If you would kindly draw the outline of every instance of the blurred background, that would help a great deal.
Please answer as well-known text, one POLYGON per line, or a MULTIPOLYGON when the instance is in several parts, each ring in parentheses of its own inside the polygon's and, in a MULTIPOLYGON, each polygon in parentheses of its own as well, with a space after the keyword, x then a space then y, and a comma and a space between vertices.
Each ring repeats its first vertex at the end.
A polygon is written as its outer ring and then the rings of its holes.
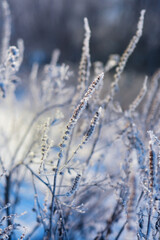
MULTIPOLYGON (((132 36, 136 30, 136 26, 141 9, 145 7, 146 11, 143 36, 138 44, 137 48, 128 62, 127 69, 139 72, 145 72, 145 74, 150 75, 160 66, 160 7, 160 0, 154 0, 82 0, 8 0, 11 9, 12 17, 12 33, 11 44, 16 44, 17 38, 23 38, 25 45, 25 63, 30 67, 35 60, 40 64, 49 63, 53 49, 58 48, 61 52, 60 61, 70 63, 78 63, 80 59, 82 43, 84 34, 83 23, 83 18, 87 17, 89 21, 92 33, 91 42, 91 56, 92 62, 99 61, 106 62, 109 54, 115 53, 122 54, 132 36)), ((2 27, 3 22, 1 9, 0 12, 0 30, 2 27)))

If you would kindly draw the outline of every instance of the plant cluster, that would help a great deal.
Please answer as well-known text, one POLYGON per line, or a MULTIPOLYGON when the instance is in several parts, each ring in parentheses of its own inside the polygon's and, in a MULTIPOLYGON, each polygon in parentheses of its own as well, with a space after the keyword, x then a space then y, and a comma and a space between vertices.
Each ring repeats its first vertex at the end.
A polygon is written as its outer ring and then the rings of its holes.
POLYGON ((78 83, 75 89, 66 82, 74 75, 67 64, 58 65, 59 51, 54 50, 50 64, 40 67, 35 63, 28 78, 28 91, 20 101, 15 91, 21 80, 17 75, 23 59, 24 44, 22 40, 18 40, 17 46, 9 46, 10 38, 10 10, 6 0, 2 0, 2 6, 4 14, 4 25, 1 49, 0 82, 0 164, 1 168, 0 227, 0 239, 64 239, 88 239, 101 240, 106 239, 113 240, 124 239, 129 240, 136 239, 141 240, 160 239, 160 142, 159 138, 160 90, 159 83, 160 71, 158 70, 147 85, 147 76, 138 94, 127 109, 122 109, 121 104, 115 100, 122 74, 129 58, 136 46, 142 34, 145 10, 141 11, 135 34, 121 57, 115 54, 110 56, 105 66, 99 62, 93 63, 93 75, 91 69, 91 62, 89 45, 91 33, 87 18, 84 19, 84 25, 85 33, 78 75, 78 83), (104 98, 101 93, 107 72, 115 67, 115 72, 109 91, 104 98), (143 104, 140 111, 137 110, 143 99, 143 104), (31 202, 27 211, 27 201, 31 202))

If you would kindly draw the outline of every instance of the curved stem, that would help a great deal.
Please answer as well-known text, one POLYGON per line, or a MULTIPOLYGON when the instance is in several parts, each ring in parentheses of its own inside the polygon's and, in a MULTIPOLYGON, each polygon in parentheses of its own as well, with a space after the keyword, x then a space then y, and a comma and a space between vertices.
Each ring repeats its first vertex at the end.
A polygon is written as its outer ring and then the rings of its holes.
POLYGON ((16 158, 23 144, 26 139, 32 128, 32 127, 37 119, 46 112, 52 109, 62 107, 69 104, 71 101, 71 100, 70 98, 67 102, 60 104, 58 104, 52 105, 44 109, 36 114, 31 121, 23 136, 21 140, 16 149, 11 161, 11 166, 13 166, 16 158))

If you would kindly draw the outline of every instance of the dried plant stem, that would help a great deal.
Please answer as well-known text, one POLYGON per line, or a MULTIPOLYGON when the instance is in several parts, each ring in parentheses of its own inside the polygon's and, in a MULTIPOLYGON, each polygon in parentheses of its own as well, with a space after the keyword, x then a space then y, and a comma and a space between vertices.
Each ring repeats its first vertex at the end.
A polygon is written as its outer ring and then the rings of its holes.
POLYGON ((87 18, 84 18, 84 21, 85 35, 82 50, 82 54, 79 69, 79 76, 78 81, 79 83, 78 88, 77 90, 81 91, 85 91, 88 83, 90 72, 90 65, 91 67, 90 58, 90 52, 89 45, 91 33, 89 25, 88 20, 87 18))
POLYGON ((5 63, 4 62, 6 58, 6 54, 9 47, 10 38, 11 34, 11 15, 9 6, 7 1, 6 0, 2 0, 2 5, 4 18, 3 31, 2 45, 1 50, 1 63, 5 63))
POLYGON ((52 192, 50 185, 47 183, 36 174, 27 164, 22 163, 22 165, 24 165, 31 173, 33 175, 44 184, 46 185, 48 189, 52 192))
POLYGON ((147 91, 147 81, 148 77, 146 77, 144 81, 143 85, 137 97, 136 98, 129 107, 129 112, 134 112, 136 108, 137 108, 144 97, 147 91))
MULTIPOLYGON (((10 176, 6 176, 6 180, 5 193, 5 205, 9 204, 10 202, 10 189, 11 185, 10 176)), ((6 216, 10 216, 10 208, 8 208, 10 207, 6 208, 6 216)), ((11 219, 9 219, 11 218, 7 219, 7 226, 12 225, 11 219)), ((11 239, 11 238, 12 237, 8 238, 11 239)))
POLYGON ((149 209, 148 218, 147 228, 146 239, 144 240, 148 240, 150 235, 151 225, 151 221, 152 209, 152 205, 149 209))
MULTIPOLYGON (((95 114, 92 119, 88 130, 84 136, 81 143, 78 146, 74 151, 71 157, 68 159, 60 170, 61 172, 66 166, 67 168, 68 163, 72 161, 74 157, 83 146, 91 137, 93 133, 95 130, 95 128, 98 123, 102 110, 102 109, 100 106, 98 110, 95 114)), ((98 139, 96 139, 93 145, 92 151, 93 151, 91 154, 93 154, 96 144, 98 141, 98 139)), ((97 137, 99 138, 100 130, 97 132, 99 132, 97 137)), ((86 164, 88 165, 88 158, 86 164)))
POLYGON ((64 103, 60 104, 55 104, 45 108, 41 111, 36 114, 31 121, 23 136, 14 153, 11 161, 11 168, 12 168, 15 162, 17 156, 19 152, 19 151, 23 145, 32 128, 34 124, 38 119, 41 116, 45 113, 55 108, 60 108, 64 106, 69 105, 71 103, 71 99, 70 99, 64 103))
POLYGON ((129 183, 130 189, 130 194, 129 199, 127 205, 127 235, 127 239, 129 239, 128 236, 129 234, 130 237, 136 234, 135 221, 136 223, 136 216, 135 212, 136 208, 136 195, 137 197, 136 191, 137 187, 136 180, 134 173, 131 173, 130 180, 129 179, 130 185, 129 183))
POLYGON ((150 87, 150 91, 148 91, 146 99, 144 103, 143 110, 143 118, 146 122, 146 119, 150 110, 151 110, 151 106, 154 98, 157 92, 158 85, 158 81, 160 77, 160 70, 159 68, 153 76, 151 80, 150 86, 148 87, 150 87))
POLYGON ((89 100, 92 96, 92 95, 103 79, 104 75, 104 73, 101 73, 90 85, 87 91, 82 99, 78 105, 75 109, 66 127, 64 135, 63 135, 61 143, 59 144, 60 148, 60 150, 58 154, 57 168, 56 171, 60 170, 59 169, 60 163, 62 159, 63 155, 63 150, 65 146, 66 148, 66 142, 69 140, 72 133, 77 123, 77 122, 82 114, 82 113, 86 106, 89 100))
POLYGON ((118 84, 121 77, 122 72, 123 72, 127 62, 129 58, 133 52, 139 40, 142 35, 144 20, 144 18, 145 10, 142 10, 140 14, 140 17, 137 26, 137 30, 135 35, 134 35, 129 43, 129 44, 124 52, 121 57, 118 66, 116 68, 116 74, 114 76, 114 80, 112 84, 111 85, 111 91, 110 95, 108 95, 104 102, 104 108, 106 109, 108 105, 113 99, 114 96, 118 89, 118 84))
POLYGON ((127 223, 127 220, 123 225, 118 233, 118 234, 115 238, 115 240, 118 240, 120 236, 124 230, 127 223))
POLYGON ((150 139, 149 146, 149 205, 148 220, 147 227, 146 240, 148 240, 150 235, 151 224, 151 220, 153 205, 153 193, 155 185, 155 153, 153 149, 153 145, 152 132, 149 132, 151 140, 150 139))
POLYGON ((151 107, 146 119, 146 126, 148 130, 153 129, 154 126, 154 122, 159 120, 159 110, 160 102, 159 104, 160 100, 160 87, 158 87, 156 94, 154 96, 151 107))
POLYGON ((100 235, 95 238, 94 239, 94 240, 98 240, 96 239, 100 240, 101 238, 104 239, 109 239, 109 236, 112 232, 112 228, 114 223, 117 222, 120 217, 120 213, 121 214, 123 209, 119 201, 118 200, 115 206, 112 214, 109 220, 107 220, 107 226, 98 234, 100 235), (105 238, 103 236, 105 233, 105 238))
POLYGON ((55 197, 56 185, 57 181, 57 177, 60 165, 62 158, 63 148, 65 144, 65 143, 68 139, 68 137, 72 132, 74 128, 84 109, 85 108, 88 101, 91 97, 96 88, 103 79, 104 75, 103 73, 99 75, 90 85, 82 100, 81 100, 79 105, 78 105, 73 113, 72 117, 70 119, 68 124, 66 128, 65 134, 64 134, 62 142, 60 144, 60 150, 58 154, 57 166, 56 167, 54 176, 53 181, 53 188, 52 193, 51 208, 50 221, 49 238, 51 238, 52 234, 52 222, 54 206, 55 197))
POLYGON ((103 120, 101 118, 99 123, 97 135, 93 143, 92 148, 90 154, 87 159, 86 161, 86 165, 88 166, 92 157, 94 152, 99 139, 101 132, 101 128, 102 130, 103 122, 102 124, 103 120))
POLYGON ((54 175, 53 186, 52 194, 51 207, 50 213, 49 224, 49 230, 48 235, 49 239, 52 239, 52 225, 53 219, 52 221, 53 217, 54 207, 55 197, 56 185, 57 179, 57 175, 58 173, 57 168, 54 175))

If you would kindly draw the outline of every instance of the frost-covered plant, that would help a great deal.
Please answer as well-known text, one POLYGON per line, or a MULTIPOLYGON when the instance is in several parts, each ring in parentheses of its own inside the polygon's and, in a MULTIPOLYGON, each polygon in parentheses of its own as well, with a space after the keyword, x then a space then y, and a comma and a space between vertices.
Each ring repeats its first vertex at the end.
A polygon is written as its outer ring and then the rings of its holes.
POLYGON ((159 120, 160 110, 159 87, 159 71, 153 76, 149 87, 146 78, 135 100, 128 104, 128 108, 124 110, 115 98, 124 69, 129 58, 138 43, 142 34, 145 10, 141 11, 136 33, 120 58, 117 54, 110 55, 106 65, 100 62, 94 63, 92 70, 90 55, 90 42, 91 32, 87 18, 84 19, 85 33, 76 89, 67 82, 75 76, 67 64, 58 64, 59 50, 54 50, 50 64, 40 68, 37 63, 33 64, 31 72, 28 77, 27 90, 20 101, 15 92, 17 84, 21 81, 18 74, 22 63, 24 46, 22 40, 18 40, 17 46, 10 46, 10 10, 6 0, 2 0, 2 6, 4 14, 4 27, 1 48, 0 75, 0 144, 1 182, 0 213, 2 217, 0 221, 0 239, 97 239, 159 239, 160 235, 160 159, 159 120), (114 67, 116 72, 113 77, 109 92, 102 95, 103 83, 106 79, 107 72, 114 67), (141 112, 139 106, 143 100, 141 112), (28 212, 23 216, 24 211, 28 212))

